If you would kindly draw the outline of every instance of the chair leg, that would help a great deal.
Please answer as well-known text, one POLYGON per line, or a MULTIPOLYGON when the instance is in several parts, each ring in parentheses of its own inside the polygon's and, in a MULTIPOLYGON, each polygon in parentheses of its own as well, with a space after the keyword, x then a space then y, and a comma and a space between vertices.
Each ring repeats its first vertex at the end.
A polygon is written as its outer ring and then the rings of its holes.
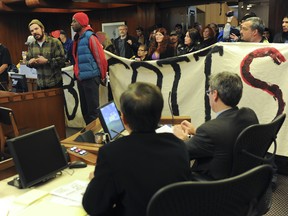
POLYGON ((257 210, 258 214, 256 214, 256 216, 260 216, 264 215, 270 210, 272 203, 272 186, 270 185, 267 189, 263 196, 259 201, 257 205, 257 210))
POLYGON ((10 112, 9 115, 10 119, 13 129, 14 135, 15 137, 19 136, 19 131, 17 126, 16 123, 15 119, 12 112, 10 112))

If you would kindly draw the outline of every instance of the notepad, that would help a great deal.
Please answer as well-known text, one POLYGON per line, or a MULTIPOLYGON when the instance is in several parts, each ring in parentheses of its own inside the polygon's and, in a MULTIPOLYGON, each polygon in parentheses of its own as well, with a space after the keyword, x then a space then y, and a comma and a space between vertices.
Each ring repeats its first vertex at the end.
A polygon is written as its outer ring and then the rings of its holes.
POLYGON ((36 189, 33 189, 21 195, 14 200, 15 203, 27 206, 42 198, 48 194, 49 194, 48 192, 36 189))

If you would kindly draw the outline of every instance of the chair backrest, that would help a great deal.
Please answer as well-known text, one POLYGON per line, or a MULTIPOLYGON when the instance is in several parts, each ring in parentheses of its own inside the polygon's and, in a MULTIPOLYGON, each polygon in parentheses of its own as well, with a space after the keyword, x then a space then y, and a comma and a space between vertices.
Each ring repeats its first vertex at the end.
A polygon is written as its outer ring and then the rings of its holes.
POLYGON ((226 215, 233 216, 246 216, 253 215, 256 206, 259 200, 263 195, 271 182, 272 174, 272 167, 268 165, 261 165, 240 175, 222 180, 212 181, 206 181, 194 182, 194 181, 174 183, 164 187, 157 191, 150 200, 147 207, 147 216, 211 216, 222 216, 226 215))
POLYGON ((273 155, 275 154, 277 145, 276 141, 277 135, 286 117, 286 114, 281 114, 276 117, 272 122, 265 124, 260 124, 252 125, 243 130, 239 135, 237 139, 234 147, 233 158, 233 164, 232 169, 231 176, 234 176, 244 172, 261 164, 269 162, 269 158, 264 158, 267 154, 268 150, 274 141, 274 151, 273 155))
POLYGON ((6 142, 6 137, 4 132, 3 125, 7 125, 11 126, 15 137, 18 136, 19 136, 19 131, 17 126, 16 121, 14 117, 13 110, 9 108, 4 107, 0 107, 0 151, 3 152, 4 152, 4 146, 6 142))

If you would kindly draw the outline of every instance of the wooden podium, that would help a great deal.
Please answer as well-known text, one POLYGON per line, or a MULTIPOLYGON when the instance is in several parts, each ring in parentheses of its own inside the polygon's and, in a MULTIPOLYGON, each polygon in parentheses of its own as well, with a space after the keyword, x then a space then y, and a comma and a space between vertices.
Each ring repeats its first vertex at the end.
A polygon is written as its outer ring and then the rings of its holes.
MULTIPOLYGON (((13 111, 17 126, 20 131, 25 128, 29 128, 29 130, 35 130, 43 128, 51 125, 55 125, 57 131, 60 139, 66 138, 66 133, 64 111, 64 97, 63 90, 59 88, 37 91, 23 93, 17 93, 2 91, 0 91, 0 106, 11 108, 13 111)), ((10 158, 0 162, 0 179, 4 178, 15 173, 15 170, 13 160, 10 158)), ((7 136, 6 134, 10 134, 11 128, 4 125, 3 126, 4 135, 7 136)))
MULTIPOLYGON (((51 89, 38 91, 34 91, 25 93, 16 93, 10 92, 0 91, 0 106, 6 107, 12 109, 16 120, 17 126, 19 129, 24 128, 29 128, 37 130, 51 125, 55 125, 60 139, 66 138, 65 120, 64 111, 64 96, 63 89, 59 88, 54 88, 56 89, 51 89)), ((7 127, 6 130, 8 132, 9 129, 7 127)), ((5 126, 4 129, 5 132, 5 126)))

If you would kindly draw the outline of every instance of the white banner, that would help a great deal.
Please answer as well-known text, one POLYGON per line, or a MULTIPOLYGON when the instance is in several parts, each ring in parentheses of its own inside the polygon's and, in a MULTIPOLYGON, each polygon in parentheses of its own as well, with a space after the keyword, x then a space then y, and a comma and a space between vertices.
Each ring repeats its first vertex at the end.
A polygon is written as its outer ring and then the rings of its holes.
MULTIPOLYGON (((169 102, 172 107, 173 114, 183 116, 187 115, 191 117, 192 123, 198 126, 206 120, 214 117, 214 113, 210 110, 208 98, 205 93, 208 88, 208 78, 210 74, 224 71, 228 71, 238 73, 242 78, 244 86, 243 95, 238 107, 250 107, 255 111, 259 119, 260 123, 266 123, 271 121, 278 114, 283 112, 287 113, 288 87, 288 45, 283 44, 241 43, 217 43, 210 48, 186 55, 155 61, 138 62, 120 57, 107 52, 106 53, 109 65, 109 70, 111 86, 115 102, 119 109, 119 97, 129 84, 138 81, 149 82, 155 84, 161 88, 165 103, 162 115, 168 116, 172 116, 169 106, 169 102)), ((288 156, 288 120, 286 119, 278 135, 278 144, 277 155, 288 156)))

